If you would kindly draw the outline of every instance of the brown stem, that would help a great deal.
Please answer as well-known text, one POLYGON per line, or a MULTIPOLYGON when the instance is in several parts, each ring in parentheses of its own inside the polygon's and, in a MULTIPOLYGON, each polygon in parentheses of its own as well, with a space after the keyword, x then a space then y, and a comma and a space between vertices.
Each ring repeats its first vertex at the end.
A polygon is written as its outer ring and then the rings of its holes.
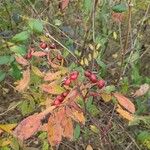
POLYGON ((126 51, 128 47, 128 43, 130 31, 131 25, 131 21, 132 7, 131 0, 130 1, 128 4, 128 10, 129 8, 128 15, 128 21, 127 32, 125 40, 125 43, 122 50, 121 51, 121 65, 119 73, 119 76, 117 82, 118 84, 120 80, 122 75, 123 66, 124 64, 126 51))

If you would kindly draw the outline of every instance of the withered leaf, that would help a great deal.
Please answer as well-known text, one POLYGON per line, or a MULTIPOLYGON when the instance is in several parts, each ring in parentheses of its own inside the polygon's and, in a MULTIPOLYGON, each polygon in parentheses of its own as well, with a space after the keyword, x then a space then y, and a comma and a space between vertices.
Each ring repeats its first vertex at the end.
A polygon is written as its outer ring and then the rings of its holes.
POLYGON ((61 2, 60 6, 63 11, 68 5, 70 0, 61 0, 61 2))
POLYGON ((57 120, 57 116, 52 115, 49 117, 47 130, 48 132, 48 140, 51 145, 51 146, 55 146, 59 144, 60 144, 60 143, 62 139, 63 130, 59 123, 58 118, 57 120))
POLYGON ((64 119, 63 119, 61 124, 63 129, 63 136, 71 140, 73 139, 73 124, 71 118, 70 118, 66 116, 65 115, 64 119))
POLYGON ((146 94, 150 88, 149 84, 144 83, 146 84, 141 85, 139 89, 135 92, 133 96, 136 97, 142 96, 146 94))
POLYGON ((66 108, 66 112, 68 116, 69 116, 75 121, 80 123, 85 124, 85 118, 83 112, 79 111, 74 108, 68 108, 70 107, 66 108))
POLYGON ((42 57, 47 55, 47 53, 45 52, 41 52, 43 51, 39 52, 41 51, 37 52, 34 52, 33 51, 32 56, 38 57, 42 57))
POLYGON ((63 86, 62 88, 60 85, 59 85, 55 83, 52 83, 48 84, 43 84, 41 85, 41 89, 45 92, 56 95, 61 94, 63 92, 64 92, 63 86))
POLYGON ((20 64, 24 66, 27 66, 29 63, 26 59, 21 56, 15 56, 16 61, 20 64))
POLYGON ((117 100, 121 106, 122 106, 127 110, 132 113, 136 112, 135 111, 135 105, 127 98, 121 94, 119 93, 113 93, 114 96, 117 100))
POLYGON ((30 69, 28 66, 27 70, 23 71, 23 78, 19 81, 17 87, 16 85, 16 90, 20 91, 18 92, 22 92, 28 87, 30 80, 30 69))
POLYGON ((122 109, 120 105, 119 104, 116 110, 121 116, 129 121, 132 121, 134 119, 133 114, 130 113, 122 109))
POLYGON ((14 133, 14 135, 21 140, 25 140, 29 138, 38 131, 41 125, 41 117, 37 114, 33 114, 35 115, 32 115, 26 118, 18 124, 19 125, 15 128, 14 133))

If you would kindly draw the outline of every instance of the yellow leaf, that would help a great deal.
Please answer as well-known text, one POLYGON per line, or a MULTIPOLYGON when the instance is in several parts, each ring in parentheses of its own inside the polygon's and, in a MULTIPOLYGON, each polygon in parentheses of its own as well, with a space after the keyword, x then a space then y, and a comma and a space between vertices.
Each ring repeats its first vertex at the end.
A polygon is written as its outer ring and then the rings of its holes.
POLYGON ((96 51, 97 50, 101 47, 101 44, 99 42, 96 47, 96 51))
POLYGON ((98 51, 94 50, 93 53, 93 57, 95 60, 98 56, 98 51))
POLYGON ((87 67, 89 64, 88 59, 86 58, 84 58, 84 63, 87 67))
POLYGON ((89 44, 89 48, 92 50, 94 50, 94 46, 91 44, 89 44))
POLYGON ((88 59, 90 62, 92 60, 92 56, 89 52, 88 59))
POLYGON ((99 129, 95 126, 94 125, 90 125, 90 129, 95 133, 99 133, 99 129))
POLYGON ((121 116, 129 121, 132 121, 134 118, 132 114, 122 109, 120 105, 118 105, 118 108, 116 110, 121 116))
POLYGON ((119 93, 113 93, 114 96, 117 100, 121 106, 122 106, 127 110, 132 113, 136 112, 135 111, 135 107, 133 103, 127 98, 121 94, 119 93))
POLYGON ((106 93, 102 93, 100 94, 102 98, 104 101, 105 102, 109 102, 112 98, 111 94, 106 93))
POLYGON ((44 73, 41 72, 37 67, 33 66, 31 67, 34 74, 40 77, 44 77, 44 73))
POLYGON ((84 65, 84 61, 82 57, 80 63, 82 65, 84 65))
POLYGON ((64 88, 59 85, 56 83, 53 82, 49 84, 42 84, 41 87, 42 90, 48 93, 56 95, 61 94, 63 91, 64 93, 64 88))
POLYGON ((61 70, 54 73, 49 72, 48 74, 47 72, 44 78, 44 81, 51 81, 61 78, 61 75, 65 75, 68 71, 68 69, 64 68, 61 69, 61 70))
POLYGON ((116 41, 117 38, 117 33, 115 32, 113 32, 113 36, 116 41))
POLYGON ((74 118, 74 120, 83 124, 85 124, 85 118, 83 112, 80 112, 74 109, 72 109, 72 115, 71 116, 73 120, 74 118))
POLYGON ((5 137, 4 139, 0 139, 0 147, 3 147, 8 145, 11 144, 11 140, 7 138, 7 140, 5 137))
POLYGON ((0 124, 0 129, 6 132, 11 133, 12 133, 12 129, 16 127, 17 124, 0 124))
POLYGON ((91 145, 87 145, 86 150, 93 150, 93 149, 91 145))
POLYGON ((26 69, 23 73, 23 78, 18 82, 18 86, 16 86, 16 90, 20 91, 18 92, 22 92, 28 87, 30 80, 30 70, 28 66, 27 71, 26 69))

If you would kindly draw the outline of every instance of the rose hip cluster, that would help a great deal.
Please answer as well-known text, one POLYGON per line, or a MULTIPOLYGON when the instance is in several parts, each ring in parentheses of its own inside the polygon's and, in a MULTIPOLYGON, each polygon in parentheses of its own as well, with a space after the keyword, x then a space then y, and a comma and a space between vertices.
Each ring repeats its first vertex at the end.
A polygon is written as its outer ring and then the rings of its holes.
POLYGON ((79 72, 77 71, 75 71, 71 73, 68 78, 65 79, 64 84, 64 85, 69 86, 72 82, 73 81, 74 81, 78 78, 79 72))
POLYGON ((53 103, 54 106, 58 106, 63 102, 65 98, 69 93, 69 91, 65 91, 67 92, 64 92, 56 97, 53 103))
POLYGON ((40 48, 42 49, 46 49, 48 47, 51 49, 56 49, 56 45, 53 43, 49 45, 45 42, 43 41, 41 41, 39 45, 40 48))
POLYGON ((89 78, 89 79, 92 83, 96 83, 96 84, 100 90, 101 89, 105 86, 105 81, 101 79, 99 80, 98 81, 97 76, 90 71, 85 71, 84 75, 88 78, 89 78))

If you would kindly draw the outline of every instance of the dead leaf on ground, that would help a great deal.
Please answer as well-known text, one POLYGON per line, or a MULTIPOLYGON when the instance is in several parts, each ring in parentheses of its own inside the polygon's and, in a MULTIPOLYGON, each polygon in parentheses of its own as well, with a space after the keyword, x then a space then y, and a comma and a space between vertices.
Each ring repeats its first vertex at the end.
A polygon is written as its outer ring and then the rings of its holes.
POLYGON ((112 98, 111 94, 106 93, 102 93, 100 94, 104 102, 109 102, 112 98))
POLYGON ((22 92, 28 87, 30 80, 30 70, 28 66, 27 70, 23 71, 23 78, 19 81, 17 87, 16 85, 16 90, 20 91, 18 92, 22 92))
POLYGON ((93 150, 93 149, 91 145, 87 145, 86 150, 93 150))
POLYGON ((36 114, 32 115, 26 118, 18 124, 19 125, 15 128, 14 133, 14 135, 21 140, 25 140, 29 138, 38 131, 41 125, 41 116, 37 115, 39 114, 36 114))
POLYGON ((0 124, 0 133, 2 133, 4 131, 10 133, 12 133, 12 131, 16 126, 18 124, 0 124))
POLYGON ((122 106, 127 110, 132 113, 135 113, 135 105, 127 98, 121 94, 119 93, 113 93, 114 96, 117 100, 121 106, 122 106))
POLYGON ((141 85, 139 89, 135 92, 133 96, 135 97, 139 97, 144 95, 148 92, 150 88, 149 84, 148 84, 144 83, 146 84, 141 85))
POLYGON ((61 9, 64 10, 68 5, 70 0, 61 0, 60 5, 61 9))
POLYGON ((119 104, 116 110, 121 116, 129 121, 132 121, 134 119, 133 114, 130 113, 122 109, 122 108, 119 104))
POLYGON ((15 56, 16 61, 20 64, 24 66, 27 66, 29 63, 26 59, 21 56, 15 56))
POLYGON ((32 56, 38 57, 42 57, 47 55, 47 53, 45 52, 41 52, 43 51, 39 52, 41 51, 37 52, 34 52, 33 51, 32 56))

